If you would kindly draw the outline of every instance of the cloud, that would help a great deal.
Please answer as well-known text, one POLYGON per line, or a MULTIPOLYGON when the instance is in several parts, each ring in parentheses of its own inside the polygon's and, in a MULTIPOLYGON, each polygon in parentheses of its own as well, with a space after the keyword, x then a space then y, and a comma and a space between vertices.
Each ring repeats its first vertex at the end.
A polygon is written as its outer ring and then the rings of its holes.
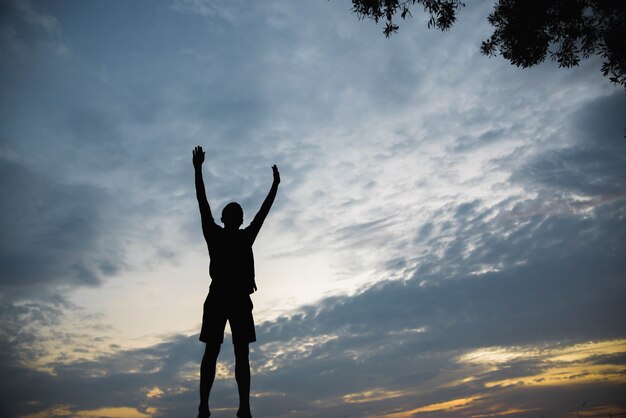
POLYGON ((604 195, 623 195, 626 191, 626 140, 624 136, 623 114, 626 110, 626 98, 622 92, 616 92, 610 95, 596 98, 586 103, 573 113, 560 136, 560 138, 572 137, 567 146, 549 149, 524 162, 512 175, 512 180, 588 197, 604 195))
POLYGON ((21 14, 24 20, 28 23, 43 28, 46 32, 53 33, 59 31, 59 22, 54 16, 50 15, 35 8, 29 0, 20 0, 13 2, 21 14))
POLYGON ((61 27, 58 19, 42 7, 33 5, 30 0, 11 0, 3 3, 0 18, 0 55, 6 58, 10 57, 15 64, 16 59, 21 64, 23 60, 30 62, 36 58, 36 53, 43 52, 61 56, 67 54, 69 50, 63 41, 61 27))
POLYGON ((220 18, 232 23, 245 11, 245 7, 239 2, 235 2, 196 0, 175 0, 172 5, 173 10, 184 13, 197 14, 204 17, 213 18, 220 18))
POLYGON ((107 238, 102 232, 107 226, 105 221, 110 199, 104 190, 91 186, 56 182, 15 162, 3 158, 0 162, 0 179, 4 197, 0 206, 2 235, 0 272, 2 279, 0 283, 3 293, 20 293, 24 295, 60 285, 98 285, 105 276, 113 274, 123 265, 123 256, 107 244, 107 238))
MULTIPOLYGON (((256 411, 265 416, 307 415, 322 416, 345 413, 352 415, 398 413, 414 410, 456 414, 498 412, 508 409, 553 411, 556 406, 547 395, 570 381, 579 382, 575 394, 594 393, 595 402, 620 403, 613 395, 623 378, 624 309, 620 302, 625 290, 621 276, 626 267, 621 255, 626 245, 623 199, 591 208, 590 212, 576 213, 519 211, 519 207, 532 207, 542 203, 528 200, 484 208, 480 201, 448 207, 456 239, 440 244, 444 250, 431 263, 451 263, 452 267, 424 271, 420 268, 406 274, 403 280, 382 281, 355 295, 330 297, 258 326, 259 341, 253 346, 252 357, 256 411), (587 386, 587 379, 603 379, 604 396, 587 386), (511 396, 537 392, 545 384, 545 389, 532 398, 511 396), (492 269, 477 270, 477 266, 496 266, 492 269)), ((25 386, 7 381, 8 387, 25 406, 28 399, 26 387, 39 388, 41 404, 27 409, 33 412, 62 403, 86 410, 116 405, 133 407, 143 411, 152 406, 166 416, 192 412, 201 348, 195 337, 173 336, 169 341, 148 348, 114 353, 94 360, 52 365, 56 377, 23 369, 16 370, 25 386), (97 393, 108 393, 106 405, 97 393), (157 385, 160 396, 149 396, 157 385), (54 391, 46 386, 56 382, 54 391)), ((227 378, 216 383, 215 407, 234 407, 237 398, 232 379, 233 361, 230 345, 225 343, 221 359, 227 378)))

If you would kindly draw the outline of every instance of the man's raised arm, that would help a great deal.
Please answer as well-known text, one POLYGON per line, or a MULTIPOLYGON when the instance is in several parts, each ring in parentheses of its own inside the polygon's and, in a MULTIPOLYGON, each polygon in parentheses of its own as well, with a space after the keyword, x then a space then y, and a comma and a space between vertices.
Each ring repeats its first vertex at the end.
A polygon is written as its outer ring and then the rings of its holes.
POLYGON ((203 179, 202 170, 202 164, 205 158, 205 152, 203 151, 201 146, 197 146, 192 152, 193 158, 192 160, 195 171, 195 180, 196 194, 199 206, 203 228, 204 228, 214 222, 206 195, 203 179))
POLYGON ((250 226, 253 231, 253 240, 255 239, 275 199, 280 181, 280 175, 276 165, 272 165, 273 175, 273 183, 267 196, 262 204, 260 209, 252 221, 250 226))

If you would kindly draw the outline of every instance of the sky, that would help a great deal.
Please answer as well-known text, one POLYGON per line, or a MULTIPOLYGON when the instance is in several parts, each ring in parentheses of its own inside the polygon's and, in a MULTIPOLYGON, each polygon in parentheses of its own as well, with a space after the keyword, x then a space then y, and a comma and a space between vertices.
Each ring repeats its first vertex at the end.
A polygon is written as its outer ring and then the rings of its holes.
MULTIPOLYGON (((429 30, 420 9, 388 40, 382 33, 383 25, 356 18, 347 0, 293 2, 285 0, 57 1, 7 0, 0 5, 0 303, 0 414, 4 417, 181 417, 195 414, 200 361, 204 347, 198 338, 203 302, 209 286, 208 261, 195 195, 190 151, 199 144, 207 151, 204 172, 207 196, 215 214, 231 201, 242 203, 245 224, 252 219, 272 184, 272 164, 278 165, 282 180, 275 203, 254 246, 258 291, 252 295, 258 342, 251 345, 253 415, 261 417, 515 417, 616 416, 626 413, 626 149, 626 93, 600 74, 601 61, 595 56, 573 69, 561 69, 551 60, 531 69, 518 69, 501 58, 480 55, 479 44, 491 34, 487 18, 494 1, 468 1, 450 31, 429 30)), ((238 406, 230 335, 225 336, 210 404, 214 418, 233 416, 238 406)))

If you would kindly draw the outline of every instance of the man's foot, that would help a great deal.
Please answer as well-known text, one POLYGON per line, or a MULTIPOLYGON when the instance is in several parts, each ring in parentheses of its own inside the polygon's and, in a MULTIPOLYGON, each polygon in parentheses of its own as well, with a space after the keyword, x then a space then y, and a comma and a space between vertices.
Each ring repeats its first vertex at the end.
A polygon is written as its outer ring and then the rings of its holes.
POLYGON ((238 410, 237 415, 238 418, 252 418, 250 410, 249 409, 247 410, 238 410))
POLYGON ((208 406, 206 406, 200 405, 198 409, 198 418, 209 418, 210 416, 210 412, 208 406))

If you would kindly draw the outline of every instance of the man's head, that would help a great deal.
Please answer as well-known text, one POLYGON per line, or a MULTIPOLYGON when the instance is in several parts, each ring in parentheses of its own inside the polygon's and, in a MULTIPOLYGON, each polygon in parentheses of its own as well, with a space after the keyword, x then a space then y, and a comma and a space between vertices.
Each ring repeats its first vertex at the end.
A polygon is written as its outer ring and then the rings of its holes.
POLYGON ((221 220, 224 225, 226 229, 238 229, 243 222, 243 211, 240 205, 235 202, 231 202, 225 206, 222 212, 221 220))

